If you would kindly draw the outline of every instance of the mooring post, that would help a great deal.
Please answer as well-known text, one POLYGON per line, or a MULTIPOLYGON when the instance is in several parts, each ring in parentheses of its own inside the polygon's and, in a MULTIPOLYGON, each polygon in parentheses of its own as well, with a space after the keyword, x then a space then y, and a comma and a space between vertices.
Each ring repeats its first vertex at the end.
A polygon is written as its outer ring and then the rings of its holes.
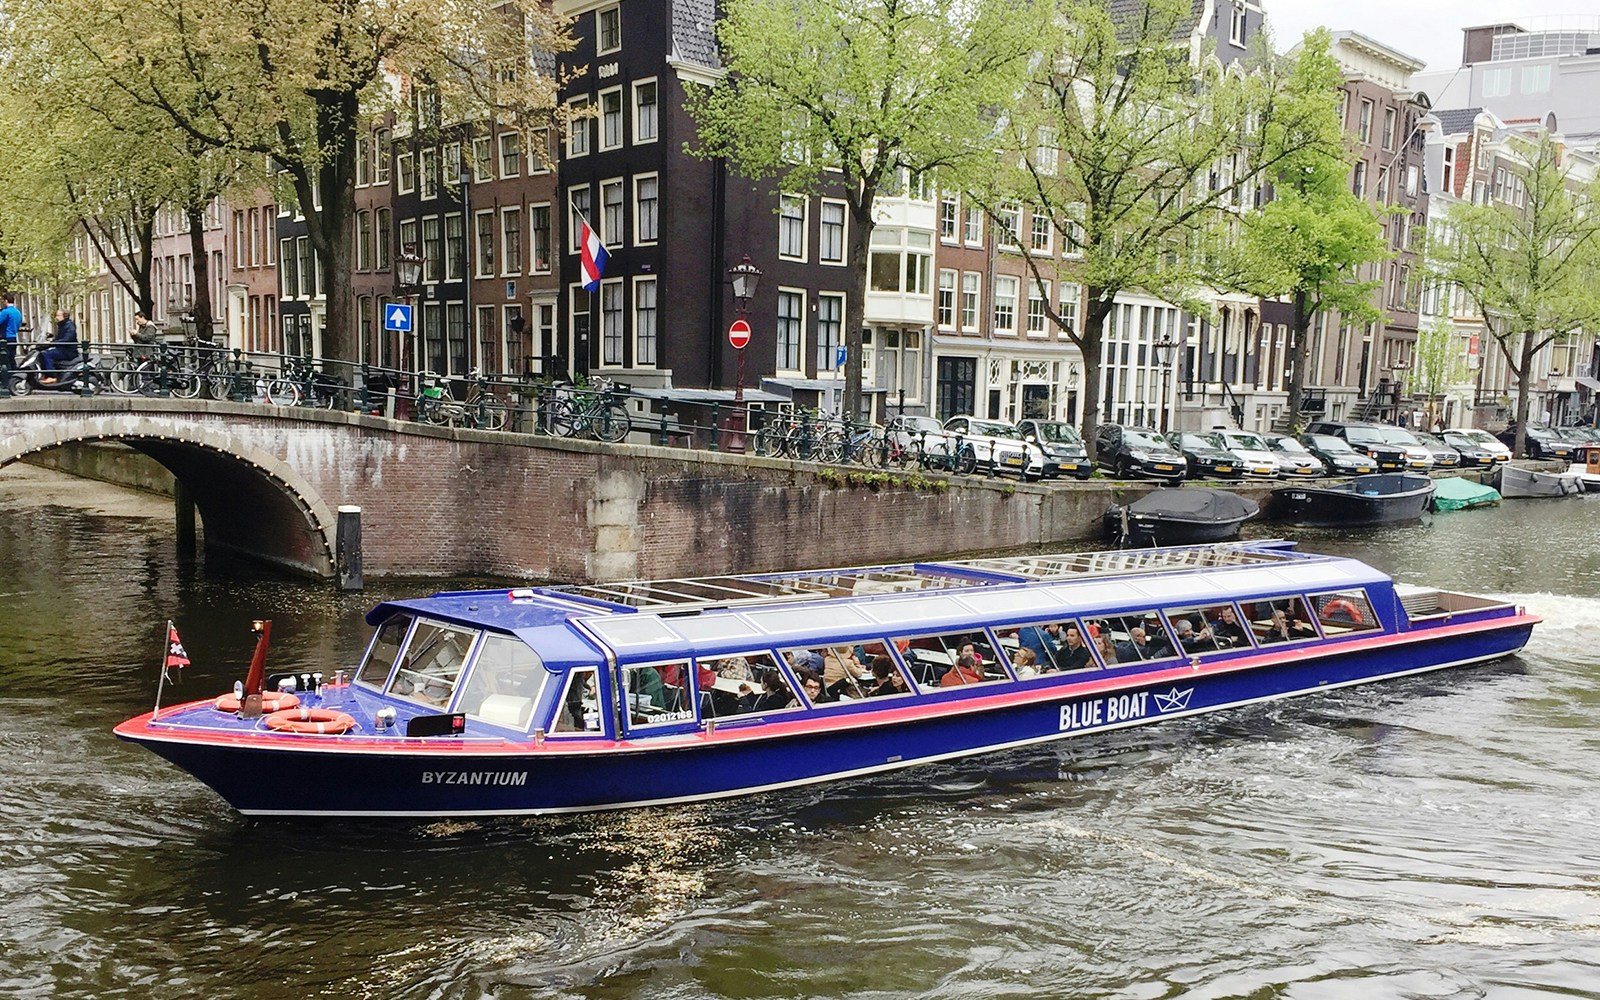
POLYGON ((175 535, 177 555, 180 561, 192 561, 196 555, 196 509, 194 499, 189 489, 182 480, 174 480, 174 502, 176 529, 175 535))
POLYGON ((336 532, 336 564, 339 588, 345 591, 358 591, 364 588, 361 549, 361 506, 343 505, 338 508, 336 532))

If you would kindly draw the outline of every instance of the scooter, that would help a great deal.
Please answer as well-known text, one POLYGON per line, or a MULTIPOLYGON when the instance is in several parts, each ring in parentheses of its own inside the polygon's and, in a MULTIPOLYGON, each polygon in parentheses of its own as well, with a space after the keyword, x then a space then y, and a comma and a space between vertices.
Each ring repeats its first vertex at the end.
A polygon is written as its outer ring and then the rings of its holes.
POLYGON ((52 346, 53 342, 43 341, 28 346, 26 353, 19 357, 17 366, 8 373, 7 385, 13 396, 21 396, 37 391, 61 391, 87 395, 106 391, 109 383, 108 374, 98 358, 90 355, 80 346, 78 356, 60 369, 46 370, 40 367, 44 348, 52 346), (42 381, 47 377, 54 378, 53 382, 42 381))

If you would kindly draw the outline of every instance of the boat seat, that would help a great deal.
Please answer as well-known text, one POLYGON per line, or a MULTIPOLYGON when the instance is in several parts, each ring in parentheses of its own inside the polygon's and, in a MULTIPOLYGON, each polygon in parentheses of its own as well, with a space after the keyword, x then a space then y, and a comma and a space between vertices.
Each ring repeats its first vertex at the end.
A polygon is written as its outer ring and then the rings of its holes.
POLYGON ((486 721, 516 729, 525 730, 533 707, 533 699, 513 695, 493 694, 485 697, 475 714, 486 721))

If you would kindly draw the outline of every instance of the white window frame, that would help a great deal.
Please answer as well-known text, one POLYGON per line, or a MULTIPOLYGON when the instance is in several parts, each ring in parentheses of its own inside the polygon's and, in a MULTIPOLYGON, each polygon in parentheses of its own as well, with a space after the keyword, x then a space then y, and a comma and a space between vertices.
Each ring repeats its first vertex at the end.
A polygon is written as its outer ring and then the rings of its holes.
POLYGON ((647 276, 637 276, 633 277, 632 318, 633 359, 636 366, 655 366, 659 364, 661 335, 659 285, 657 276, 652 275, 647 276), (651 358, 644 361, 640 347, 640 307, 643 300, 638 289, 647 284, 652 288, 651 307, 653 328, 652 337, 651 358))
POLYGON ((613 368, 626 366, 627 360, 627 351, 629 331, 625 278, 617 277, 602 280, 596 294, 599 314, 598 328, 594 333, 598 340, 600 360, 600 367, 613 368), (606 357, 607 341, 607 295, 614 291, 620 298, 619 307, 616 311, 616 321, 620 326, 616 339, 621 357, 614 361, 608 361, 606 357))
POLYGON ((780 195, 778 255, 780 259, 803 262, 807 261, 810 198, 802 194, 785 193, 780 195), (794 225, 794 216, 786 214, 784 209, 798 201, 801 209, 798 220, 799 228, 799 252, 796 254, 785 250, 786 240, 785 227, 794 225))
POLYGON ((595 37, 596 55, 604 55, 621 51, 622 45, 622 30, 620 12, 620 4, 596 9, 595 37), (608 15, 615 18, 615 44, 608 47, 603 45, 604 22, 608 15))
POLYGON ((963 271, 957 304, 959 329, 963 332, 975 333, 979 332, 983 313, 982 290, 982 276, 981 272, 963 271), (972 295, 971 323, 968 323, 967 295, 972 295))
MULTIPOLYGON (((600 199, 598 207, 598 230, 602 244, 609 249, 625 245, 627 221, 627 194, 622 176, 602 180, 599 185, 600 199), (613 190, 618 191, 617 210, 619 216, 614 225, 607 216, 608 208, 607 193, 613 190)), ((591 219, 591 225, 595 225, 595 220, 591 219)))
POLYGON ((1247 14, 1244 0, 1234 0, 1230 20, 1230 41, 1233 45, 1242 47, 1245 43, 1247 14))
POLYGON ((495 147, 497 172, 502 179, 509 179, 521 176, 522 172, 522 161, 524 153, 521 147, 521 134, 515 131, 498 133, 495 147), (515 168, 508 172, 506 168, 506 143, 508 138, 516 142, 516 161, 515 168))
MULTIPOLYGON (((846 344, 845 323, 847 300, 845 292, 818 292, 816 298, 816 321, 812 339, 814 353, 818 362, 817 370, 819 377, 824 370, 831 371, 837 370, 832 357, 838 346, 846 344), (823 314, 821 305, 824 300, 836 300, 839 306, 837 335, 832 346, 834 350, 830 351, 830 356, 825 359, 820 355, 822 348, 822 320, 823 314), (820 364, 824 360, 828 361, 826 365, 820 364)), ((870 371, 870 367, 864 367, 864 371, 870 371)))
POLYGON ((962 215, 962 241, 967 247, 983 247, 984 213, 982 208, 967 206, 962 215))
POLYGON ((568 103, 569 111, 567 136, 565 145, 567 159, 575 159, 589 155, 591 148, 591 119, 587 112, 592 103, 588 96, 573 97, 568 103))
POLYGON ((589 194, 589 212, 593 213, 594 205, 592 186, 588 184, 572 185, 567 192, 566 202, 564 207, 567 218, 567 242, 566 253, 575 254, 580 251, 579 241, 581 232, 577 217, 577 213, 575 205, 575 195, 580 192, 589 194))
POLYGON ((556 254, 554 247, 556 231, 552 204, 547 201, 532 203, 526 206, 528 217, 528 241, 525 251, 528 261, 529 274, 551 274, 556 254), (536 209, 545 209, 548 249, 545 267, 539 267, 535 251, 534 224, 536 209))
POLYGON ((959 309, 959 271, 951 268, 940 268, 936 280, 935 303, 935 321, 941 330, 955 330, 959 309), (948 322, 942 314, 943 306, 941 299, 947 291, 949 295, 948 322), (946 277, 950 283, 946 287, 946 277))
POLYGON ((779 373, 794 375, 804 375, 804 362, 807 354, 806 347, 807 290, 801 288, 781 286, 777 289, 774 311, 774 358, 776 369, 779 373), (777 303, 782 302, 786 295, 797 296, 799 305, 796 321, 798 333, 798 342, 795 348, 796 367, 784 367, 779 352, 781 344, 779 322, 780 316, 776 308, 777 303))
POLYGON ((960 244, 962 219, 958 198, 941 198, 939 205, 939 224, 940 242, 948 244, 960 244), (945 232, 947 222, 949 231, 945 232), (947 219, 946 214, 947 207, 949 210, 947 219))
POLYGON ((479 278, 491 278, 496 276, 500 258, 499 249, 500 238, 498 227, 497 209, 489 208, 475 211, 472 236, 476 248, 473 257, 473 274, 479 278), (490 266, 488 270, 482 269, 483 260, 482 255, 482 230, 478 221, 485 218, 489 220, 490 247, 491 253, 490 266))
POLYGON ((661 187, 659 174, 653 172, 635 175, 633 179, 633 216, 634 244, 642 246, 653 245, 659 241, 661 210, 661 187), (654 231, 647 236, 642 230, 642 223, 645 218, 645 214, 641 207, 642 201, 639 196, 640 183, 647 180, 655 182, 655 192, 653 218, 654 231))
MULTIPOLYGON (((409 150, 405 150, 396 154, 397 193, 402 194, 409 194, 415 192, 417 179, 414 154, 409 150)), ((280 216, 287 215, 287 211, 280 210, 280 216)))
POLYGON ((600 91, 596 98, 600 113, 596 119, 598 127, 596 136, 598 149, 603 152, 622 148, 627 139, 625 125, 627 115, 622 86, 617 86, 600 91), (615 142, 607 141, 607 130, 608 118, 613 117, 607 110, 607 100, 615 100, 615 110, 614 114, 616 137, 615 142))
POLYGON ((1020 297, 1020 280, 1016 275, 1002 274, 994 274, 992 285, 992 328, 995 333, 1013 336, 1017 333, 1017 308, 1020 297), (1006 295, 1002 294, 1002 285, 1009 282, 1009 320, 1004 321, 1001 315, 1002 303, 1006 299, 1006 295))
POLYGON ((498 160, 494 137, 486 134, 474 136, 472 140, 472 170, 474 182, 484 183, 494 180, 497 172, 498 160))
POLYGON ((1037 205, 1030 209, 1029 217, 1030 223, 1030 245, 1032 252, 1041 253, 1048 255, 1052 253, 1054 225, 1049 215, 1041 210, 1037 205), (1040 239, 1041 234, 1039 226, 1041 220, 1044 224, 1042 246, 1040 239))
POLYGON ((1023 325, 1028 337, 1037 338, 1047 338, 1052 324, 1049 315, 1048 307, 1051 290, 1050 282, 1026 276, 1024 280, 1028 289, 1026 319, 1023 325), (1033 328, 1036 315, 1034 307, 1035 302, 1043 304, 1037 312, 1039 323, 1038 329, 1033 328))
POLYGON ((996 244, 999 249, 1014 251, 1021 249, 1021 206, 1013 203, 1000 206, 996 214, 996 244))
POLYGON ((660 134, 661 117, 660 88, 656 77, 634 81, 631 86, 632 106, 632 143, 638 144, 656 143, 660 134), (653 109, 653 124, 647 135, 641 124, 640 111, 643 106, 639 99, 640 92, 646 86, 654 89, 654 99, 649 106, 653 109))
MULTIPOLYGON (((520 258, 513 267, 507 248, 507 236, 515 231, 520 245, 522 233, 522 219, 518 218, 514 226, 508 226, 505 218, 513 213, 521 214, 523 207, 519 204, 502 206, 499 210, 498 247, 500 258, 499 263, 502 278, 519 276, 522 270, 522 262, 520 258)), ((519 247, 519 257, 525 252, 525 248, 519 247)))
POLYGON ((819 237, 818 262, 825 265, 842 266, 848 262, 849 214, 847 202, 839 199, 821 198, 819 202, 819 237), (836 259, 825 256, 826 241, 822 238, 828 225, 821 208, 835 205, 840 211, 839 234, 839 254, 836 259))

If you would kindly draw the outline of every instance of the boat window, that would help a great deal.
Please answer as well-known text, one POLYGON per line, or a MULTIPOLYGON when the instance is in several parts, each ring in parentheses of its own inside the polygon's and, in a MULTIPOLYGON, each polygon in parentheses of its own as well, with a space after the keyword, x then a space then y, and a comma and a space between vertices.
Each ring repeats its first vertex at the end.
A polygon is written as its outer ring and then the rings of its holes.
POLYGON ((1170 635, 1154 609, 1099 620, 1096 625, 1102 633, 1108 634, 1119 665, 1175 658, 1178 654, 1170 635))
POLYGON ((980 629, 962 632, 911 638, 901 652, 917 683, 929 688, 966 686, 1012 680, 999 652, 994 648, 985 632, 980 629))
POLYGON ((490 722, 522 730, 527 730, 532 711, 548 675, 538 654, 524 642, 513 636, 489 633, 481 644, 464 686, 458 710, 490 722))
POLYGON ((1298 596, 1267 601, 1245 602, 1242 607, 1257 642, 1263 645, 1288 642, 1312 640, 1320 637, 1304 600, 1298 596))
POLYGON ((377 631, 366 658, 358 674, 358 681, 364 682, 382 690, 388 679, 408 629, 413 619, 408 615, 396 615, 387 620, 377 631))
POLYGON ((688 661, 675 661, 667 663, 628 667, 623 670, 624 692, 630 725, 635 728, 682 722, 694 718, 690 689, 688 661))
POLYGON ((1330 637, 1355 632, 1377 629, 1379 624, 1365 592, 1359 588, 1334 592, 1310 595, 1311 603, 1317 610, 1317 619, 1324 633, 1330 637))
POLYGON ((763 714, 800 708, 800 703, 773 655, 765 651, 699 661, 702 714, 704 718, 726 718, 759 713, 763 714))
POLYGON ((1251 647, 1250 631, 1244 626, 1242 616, 1232 604, 1215 604, 1168 609, 1165 613, 1180 648, 1188 655, 1202 655, 1242 647, 1251 647))
POLYGON ((599 732, 602 728, 602 717, 600 711, 598 693, 598 669, 593 666, 569 670, 566 687, 557 710, 553 732, 599 732))
POLYGON ((402 654, 388 693, 432 707, 443 708, 449 704, 472 643, 479 633, 475 630, 448 624, 419 620, 402 654))
POLYGON ((1042 674, 1099 668, 1091 649, 1095 639, 1086 628, 1073 619, 1039 624, 998 626, 995 630, 1001 644, 1001 651, 1020 680, 1042 674))

